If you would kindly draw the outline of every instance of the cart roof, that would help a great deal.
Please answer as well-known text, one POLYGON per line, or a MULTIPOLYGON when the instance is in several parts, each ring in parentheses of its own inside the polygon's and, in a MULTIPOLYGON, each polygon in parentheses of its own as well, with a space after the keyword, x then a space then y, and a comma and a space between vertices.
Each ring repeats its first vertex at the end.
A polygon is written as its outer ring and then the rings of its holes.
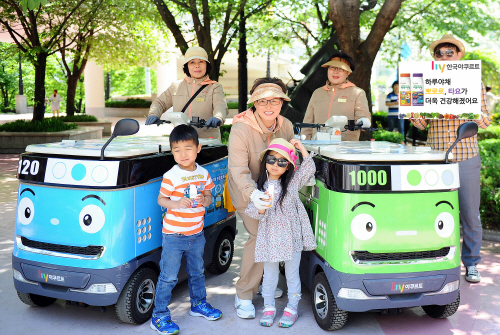
MULTIPOLYGON (((159 153, 159 144, 162 152, 170 151, 169 137, 165 136, 127 136, 125 137, 117 137, 111 142, 105 150, 105 157, 130 157, 156 153, 159 153)), ((42 144, 34 144, 26 147, 27 152, 73 156, 100 157, 101 148, 106 143, 107 139, 94 139, 90 140, 64 140, 61 142, 42 144)), ((201 145, 219 145, 222 143, 217 139, 200 139, 201 145)))
POLYGON ((348 161, 443 161, 445 158, 445 152, 441 151, 433 150, 429 147, 415 147, 383 141, 347 141, 334 143, 325 141, 303 141, 303 143, 309 151, 313 151, 323 156, 337 160, 348 161))

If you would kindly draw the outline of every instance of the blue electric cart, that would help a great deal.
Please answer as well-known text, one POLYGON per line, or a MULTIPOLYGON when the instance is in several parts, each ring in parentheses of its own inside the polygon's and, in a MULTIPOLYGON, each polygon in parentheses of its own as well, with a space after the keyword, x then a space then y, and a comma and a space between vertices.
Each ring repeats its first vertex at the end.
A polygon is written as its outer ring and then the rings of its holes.
MULTIPOLYGON (((118 318, 125 322, 139 324, 146 322, 152 315, 156 284, 158 279, 162 237, 162 216, 166 211, 156 203, 163 174, 175 164, 169 145, 168 137, 127 137, 115 138, 110 144, 101 139, 30 145, 20 157, 18 172, 19 185, 14 248, 12 259, 15 288, 21 301, 31 306, 48 306, 57 299, 65 299, 68 304, 102 306, 114 305, 118 318)), ((205 268, 212 273, 224 273, 232 262, 236 229, 236 213, 230 213, 223 207, 223 191, 227 168, 227 149, 219 140, 199 139, 203 147, 196 161, 208 170, 215 184, 212 194, 214 200, 205 215, 205 268)), ((181 266, 180 280, 187 278, 185 266, 181 266)), ((136 130, 123 133, 118 135, 134 134, 136 130)))

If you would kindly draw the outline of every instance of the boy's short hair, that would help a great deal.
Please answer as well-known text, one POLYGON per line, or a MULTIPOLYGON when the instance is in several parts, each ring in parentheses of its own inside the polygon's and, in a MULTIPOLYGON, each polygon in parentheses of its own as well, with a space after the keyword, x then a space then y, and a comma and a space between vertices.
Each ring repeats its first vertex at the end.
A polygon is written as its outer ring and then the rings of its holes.
POLYGON ((487 87, 486 85, 486 91, 488 92, 492 90, 492 87, 488 85, 487 87))
POLYGON ((181 125, 176 126, 172 131, 169 137, 170 147, 171 147, 176 143, 182 141, 193 141, 198 147, 199 143, 198 134, 196 131, 192 126, 188 125, 181 124, 181 125))
POLYGON ((393 82, 392 84, 392 88, 394 91, 394 87, 396 84, 399 85, 399 81, 397 80, 393 82))

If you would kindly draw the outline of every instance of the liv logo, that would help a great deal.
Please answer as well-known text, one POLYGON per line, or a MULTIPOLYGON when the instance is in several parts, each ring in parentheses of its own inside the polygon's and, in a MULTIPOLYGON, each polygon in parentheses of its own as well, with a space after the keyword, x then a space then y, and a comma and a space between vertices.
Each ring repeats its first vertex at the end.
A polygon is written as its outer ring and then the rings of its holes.
POLYGON ((39 272, 39 278, 43 280, 45 280, 45 282, 48 282, 49 279, 53 281, 65 282, 64 281, 64 276, 60 276, 48 274, 42 273, 40 269, 39 272))
POLYGON ((432 63, 432 70, 438 70, 439 72, 439 69, 441 73, 443 73, 445 69, 445 64, 435 64, 433 60, 432 63))
POLYGON ((396 284, 394 281, 392 284, 392 291, 400 291, 400 293, 402 293, 404 289, 410 290, 423 289, 423 283, 407 284, 396 284))

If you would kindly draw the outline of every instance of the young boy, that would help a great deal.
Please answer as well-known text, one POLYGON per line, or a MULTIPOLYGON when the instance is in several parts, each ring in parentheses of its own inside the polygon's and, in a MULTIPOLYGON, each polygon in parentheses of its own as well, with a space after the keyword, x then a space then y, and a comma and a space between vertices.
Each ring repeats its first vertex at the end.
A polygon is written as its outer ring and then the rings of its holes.
POLYGON ((171 297, 171 293, 178 280, 177 277, 183 255, 184 256, 189 277, 188 281, 191 303, 190 316, 201 316, 208 320, 216 320, 222 317, 221 311, 212 307, 206 300, 203 253, 204 253, 205 239, 203 231, 205 208, 211 204, 212 200, 210 191, 214 185, 208 171, 194 162, 201 149, 196 130, 189 125, 179 125, 173 129, 169 137, 171 150, 177 165, 164 174, 158 198, 158 204, 167 209, 163 222, 163 229, 162 252, 160 264, 161 271, 156 290, 155 306, 150 326, 160 334, 175 334, 179 333, 179 327, 172 321, 168 307, 171 297), (195 186, 198 194, 190 200, 190 190, 195 186))

